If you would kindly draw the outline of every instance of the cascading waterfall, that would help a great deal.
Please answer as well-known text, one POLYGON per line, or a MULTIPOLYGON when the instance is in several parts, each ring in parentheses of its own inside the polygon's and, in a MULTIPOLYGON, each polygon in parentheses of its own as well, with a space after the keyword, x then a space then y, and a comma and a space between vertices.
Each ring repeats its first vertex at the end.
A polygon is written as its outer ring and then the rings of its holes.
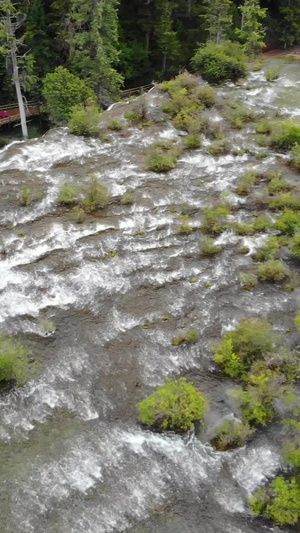
MULTIPOLYGON (((188 236, 178 235, 179 215, 186 203, 192 214, 190 222, 195 229, 200 228, 202 210, 225 192, 232 203, 244 202, 233 194, 237 179, 249 166, 262 170, 276 169, 278 164, 275 152, 259 162, 248 153, 215 158, 206 151, 208 142, 204 139, 202 149, 183 154, 175 170, 163 176, 145 171, 143 161, 145 150, 154 140, 177 138, 178 133, 169 122, 161 124, 159 130, 131 128, 127 137, 111 132, 111 143, 74 137, 62 128, 48 132, 42 139, 25 142, 14 142, 0 152, 1 206, 0 318, 2 331, 17 336, 30 347, 40 365, 40 372, 23 387, 0 396, 1 479, 1 531, 9 533, 65 533, 156 532, 251 533, 280 531, 275 527, 252 518, 247 503, 249 496, 282 465, 280 446, 271 427, 256 435, 247 447, 228 452, 217 452, 203 439, 151 433, 140 428, 137 422, 137 404, 169 376, 187 375, 208 396, 210 404, 209 425, 232 413, 228 397, 233 383, 215 373, 209 346, 224 331, 246 316, 269 315, 276 328, 283 330, 282 315, 294 309, 296 294, 263 287, 253 294, 240 289, 238 275, 251 260, 250 254, 264 239, 265 235, 243 238, 250 251, 248 255, 238 255, 235 245, 240 238, 228 229, 215 241, 224 246, 222 254, 212 259, 199 259, 200 232, 195 231, 188 236), (111 190, 113 201, 98 216, 90 216, 81 224, 75 224, 68 210, 57 209, 57 199, 62 182, 85 183, 91 173, 98 175, 111 190), (200 341, 197 345, 176 347, 171 344, 173 335, 183 324, 199 329, 200 341), (30 186, 40 193, 40 199, 30 207, 21 207, 16 199, 23 186, 30 186), (114 200, 128 192, 134 195, 133 205, 122 205, 114 200), (53 323, 56 331, 45 334, 44 321, 53 323)), ((231 95, 255 110, 266 114, 279 108, 285 117, 297 117, 300 113, 298 65, 281 62, 281 78, 272 84, 265 82, 265 71, 251 74, 241 88, 229 85, 219 90, 222 97, 231 95)), ((240 131, 227 133, 234 150, 253 149, 255 139, 251 125, 240 131)), ((157 90, 147 94, 148 105, 153 107, 161 101, 157 90)), ((212 110, 212 120, 223 121, 218 112, 212 110)), ((116 106, 108 112, 121 113, 123 108, 116 106)), ((231 217, 237 221, 241 215, 236 211, 231 217)))

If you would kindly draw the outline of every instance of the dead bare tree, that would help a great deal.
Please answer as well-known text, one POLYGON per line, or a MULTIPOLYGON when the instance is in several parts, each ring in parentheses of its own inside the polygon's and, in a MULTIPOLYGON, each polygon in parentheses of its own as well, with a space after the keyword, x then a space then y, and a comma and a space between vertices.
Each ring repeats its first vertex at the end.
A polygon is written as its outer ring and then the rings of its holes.
POLYGON ((6 54, 7 58, 10 58, 12 67, 12 77, 16 92, 20 116, 22 132, 24 139, 28 139, 28 132, 26 118, 26 113, 22 93, 19 73, 18 56, 20 48, 23 46, 22 40, 17 38, 17 31, 23 24, 25 20, 25 15, 18 13, 16 13, 12 4, 6 2, 0 1, 0 10, 3 14, 0 19, 0 24, 3 42, 1 47, 1 52, 6 54))

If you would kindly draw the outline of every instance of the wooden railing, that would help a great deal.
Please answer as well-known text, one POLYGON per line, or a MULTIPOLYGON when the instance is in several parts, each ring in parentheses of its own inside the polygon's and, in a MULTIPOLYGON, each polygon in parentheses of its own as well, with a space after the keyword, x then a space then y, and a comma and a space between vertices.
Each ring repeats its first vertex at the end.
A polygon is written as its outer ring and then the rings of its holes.
POLYGON ((150 84, 149 84, 133 88, 122 91, 121 96, 122 94, 122 98, 126 99, 126 98, 147 92, 152 88, 154 87, 154 84, 152 83, 150 84))
MULTIPOLYGON (((19 122, 20 120, 20 115, 19 108, 17 103, 11 104, 0 106, 0 112, 3 111, 7 113, 7 116, 3 117, 0 117, 0 126, 12 123, 19 122)), ((35 101, 26 102, 25 107, 26 116, 28 117, 32 116, 36 116, 40 114, 40 103, 35 101)))

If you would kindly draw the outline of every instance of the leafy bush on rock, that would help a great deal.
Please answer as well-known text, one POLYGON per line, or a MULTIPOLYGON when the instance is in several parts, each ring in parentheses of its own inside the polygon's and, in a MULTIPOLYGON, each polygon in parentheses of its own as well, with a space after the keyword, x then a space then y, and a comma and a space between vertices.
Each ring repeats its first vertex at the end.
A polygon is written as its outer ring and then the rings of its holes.
POLYGON ((202 421, 208 407, 208 402, 204 395, 184 378, 177 380, 168 382, 160 387, 146 399, 139 404, 140 421, 144 424, 155 429, 168 430, 172 430, 179 433, 183 433, 193 428, 195 421, 202 421))
POLYGON ((216 436, 211 440, 211 444, 219 451, 224 451, 235 448, 241 447, 245 445, 247 440, 252 436, 256 429, 250 427, 249 422, 243 422, 237 419, 232 419, 225 422, 219 426, 216 430, 216 436))

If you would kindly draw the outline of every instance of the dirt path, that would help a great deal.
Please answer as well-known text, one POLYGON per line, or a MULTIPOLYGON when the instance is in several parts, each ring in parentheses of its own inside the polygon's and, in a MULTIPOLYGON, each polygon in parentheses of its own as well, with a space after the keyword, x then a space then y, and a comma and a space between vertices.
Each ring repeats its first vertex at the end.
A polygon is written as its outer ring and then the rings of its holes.
POLYGON ((290 55, 296 55, 300 54, 300 46, 298 45, 296 46, 291 47, 284 49, 277 49, 271 50, 262 54, 263 56, 264 57, 269 58, 281 56, 290 55))

